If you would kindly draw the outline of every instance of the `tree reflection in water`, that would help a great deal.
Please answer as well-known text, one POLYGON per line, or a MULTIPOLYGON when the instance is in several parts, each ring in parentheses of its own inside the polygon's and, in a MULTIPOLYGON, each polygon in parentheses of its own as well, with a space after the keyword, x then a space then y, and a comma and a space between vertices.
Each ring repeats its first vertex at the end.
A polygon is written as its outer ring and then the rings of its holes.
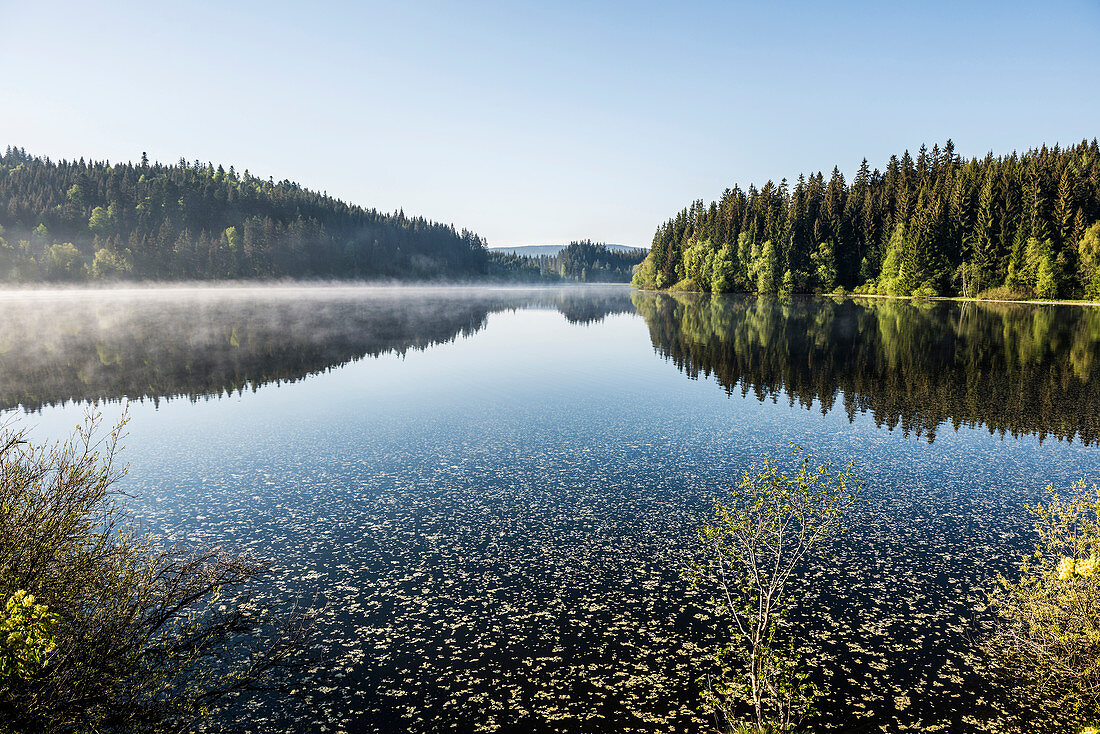
POLYGON ((859 412, 871 413, 876 423, 933 440, 942 424, 982 426, 1002 435, 1034 434, 1094 444, 1100 437, 1100 381, 1089 379, 1095 364, 1100 364, 1100 308, 945 302, 930 303, 889 299, 767 298, 638 292, 632 295, 635 307, 647 322, 655 349, 691 377, 712 376, 729 392, 754 393, 759 399, 785 397, 792 403, 825 411, 842 408, 852 420, 859 412))

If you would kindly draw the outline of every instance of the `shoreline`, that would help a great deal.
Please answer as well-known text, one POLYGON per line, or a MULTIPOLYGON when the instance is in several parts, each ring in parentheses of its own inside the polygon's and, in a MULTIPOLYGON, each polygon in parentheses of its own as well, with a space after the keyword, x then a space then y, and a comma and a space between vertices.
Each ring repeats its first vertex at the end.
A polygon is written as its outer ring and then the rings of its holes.
POLYGON ((259 291, 358 291, 365 290, 388 291, 484 289, 491 290, 572 289, 620 287, 629 288, 629 282, 585 282, 568 280, 556 282, 493 281, 404 281, 382 280, 378 281, 304 280, 183 280, 179 281, 126 281, 85 283, 0 284, 0 299, 19 296, 102 293, 106 292, 143 294, 156 293, 166 294, 205 290, 229 293, 259 291))
MULTIPOLYGON (((897 296, 882 294, 863 294, 847 293, 843 294, 823 293, 797 293, 790 296, 859 299, 885 299, 934 302, 939 301, 1036 305, 1077 306, 1100 307, 1100 301, 1078 300, 1037 300, 980 299, 974 297, 952 296, 921 297, 913 296, 897 296)), ((633 290, 650 293, 716 295, 758 296, 758 294, 745 292, 713 293, 709 292, 665 289, 660 290, 654 289, 638 288, 631 286, 633 290)), ((778 294, 772 297, 779 298, 778 294)))

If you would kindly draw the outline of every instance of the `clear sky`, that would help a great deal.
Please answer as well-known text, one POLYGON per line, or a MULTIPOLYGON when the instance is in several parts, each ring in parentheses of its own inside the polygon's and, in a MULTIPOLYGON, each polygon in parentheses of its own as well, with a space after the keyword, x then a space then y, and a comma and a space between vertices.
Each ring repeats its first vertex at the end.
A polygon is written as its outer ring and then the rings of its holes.
POLYGON ((1100 1, 1034 2, 516 2, 133 2, 0 1, 0 146, 19 145, 38 155, 103 159, 209 160, 280 180, 287 178, 355 203, 430 217, 479 232, 493 244, 558 243, 580 238, 647 246, 657 224, 696 198, 714 199, 726 188, 839 167, 849 176, 864 156, 881 169, 890 154, 953 138, 961 155, 997 154, 1100 135, 1100 1))

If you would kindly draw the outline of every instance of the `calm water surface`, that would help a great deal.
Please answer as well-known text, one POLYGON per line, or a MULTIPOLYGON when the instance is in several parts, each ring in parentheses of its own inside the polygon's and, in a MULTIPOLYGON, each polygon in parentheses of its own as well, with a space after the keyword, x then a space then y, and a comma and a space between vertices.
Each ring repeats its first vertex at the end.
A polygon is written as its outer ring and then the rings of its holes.
MULTIPOLYGON (((715 625, 678 576, 712 494, 762 455, 783 456, 793 440, 827 460, 850 462, 869 485, 852 534, 799 582, 796 621, 813 644, 830 694, 816 727, 850 731, 976 731, 1013 714, 1013 702, 973 671, 968 640, 978 622, 966 600, 1031 544, 1023 503, 1098 468, 1100 424, 1100 311, 1083 308, 690 297, 631 293, 625 286, 557 289, 216 289, 0 294, 0 408, 18 414, 40 436, 62 436, 78 421, 89 400, 105 401, 108 421, 130 400, 128 504, 141 522, 167 537, 226 543, 274 560, 279 594, 330 602, 323 624, 333 679, 310 697, 312 727, 361 731, 700 731, 697 686, 715 625)), ((280 713, 262 707, 251 714, 256 730, 276 728, 280 713)))

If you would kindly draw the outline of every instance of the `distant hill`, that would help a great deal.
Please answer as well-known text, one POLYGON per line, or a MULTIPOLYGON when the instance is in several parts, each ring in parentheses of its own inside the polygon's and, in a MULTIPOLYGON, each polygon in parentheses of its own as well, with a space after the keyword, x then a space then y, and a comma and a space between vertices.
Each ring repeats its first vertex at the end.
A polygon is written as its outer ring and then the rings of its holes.
POLYGON ((564 247, 549 245, 489 249, 490 276, 529 282, 557 282, 563 280, 571 280, 583 282, 629 282, 635 268, 648 254, 647 250, 616 245, 610 246, 586 240, 572 242, 564 247))
MULTIPOLYGON (((492 252, 499 252, 528 257, 545 256, 556 256, 568 245, 564 244, 550 244, 544 245, 498 246, 486 248, 492 252)), ((606 244, 605 247, 610 250, 622 252, 646 252, 649 248, 627 246, 618 244, 606 244)))

